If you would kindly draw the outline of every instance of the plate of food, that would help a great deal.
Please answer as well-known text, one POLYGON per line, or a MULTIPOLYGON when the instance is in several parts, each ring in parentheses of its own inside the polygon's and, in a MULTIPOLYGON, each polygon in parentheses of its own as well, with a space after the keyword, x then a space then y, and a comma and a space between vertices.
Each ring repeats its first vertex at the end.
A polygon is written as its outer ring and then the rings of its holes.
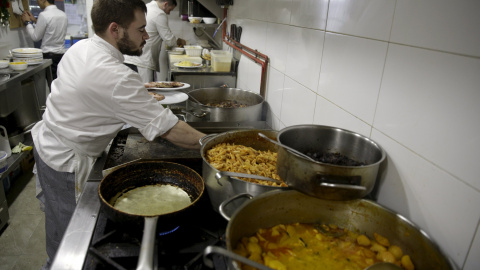
POLYGON ((182 61, 175 63, 174 64, 175 67, 184 68, 199 68, 203 67, 203 65, 202 63, 198 63, 189 61, 184 60, 186 61, 182 61))
POLYGON ((157 90, 150 90, 149 93, 151 95, 158 100, 160 104, 166 105, 180 103, 187 100, 188 99, 188 95, 182 92, 173 91, 169 92, 164 92, 157 90), (165 98, 161 99, 161 97, 162 96, 165 98))
POLYGON ((186 89, 190 87, 190 84, 181 82, 171 81, 155 81, 157 82, 153 82, 145 83, 145 87, 150 90, 155 90, 170 91, 174 91, 182 89, 186 89))

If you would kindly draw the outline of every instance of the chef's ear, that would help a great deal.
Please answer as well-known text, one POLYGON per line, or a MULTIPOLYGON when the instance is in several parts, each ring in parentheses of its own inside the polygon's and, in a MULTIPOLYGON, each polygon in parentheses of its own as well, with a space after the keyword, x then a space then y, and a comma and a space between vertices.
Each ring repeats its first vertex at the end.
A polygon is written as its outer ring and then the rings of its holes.
POLYGON ((111 36, 115 38, 119 38, 120 36, 121 29, 122 27, 118 24, 116 22, 111 22, 108 28, 108 31, 111 36))

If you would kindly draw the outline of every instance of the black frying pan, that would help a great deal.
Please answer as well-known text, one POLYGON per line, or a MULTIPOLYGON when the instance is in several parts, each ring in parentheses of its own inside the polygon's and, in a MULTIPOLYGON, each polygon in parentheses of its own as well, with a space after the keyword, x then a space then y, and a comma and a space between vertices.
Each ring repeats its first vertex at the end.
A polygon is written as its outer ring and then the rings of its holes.
POLYGON ((139 227, 144 226, 140 254, 137 269, 152 269, 154 243, 157 224, 167 225, 180 223, 182 219, 186 218, 186 211, 201 198, 204 190, 204 182, 201 176, 192 169, 183 165, 175 163, 159 161, 138 161, 140 162, 130 163, 116 170, 104 177, 99 186, 99 196, 102 206, 102 210, 110 219, 119 224, 131 227, 139 227), (160 215, 152 216, 136 215, 123 212, 113 208, 114 199, 117 198, 119 193, 123 193, 135 188, 155 184, 161 184, 172 185, 180 188, 189 194, 192 202, 190 205, 178 211, 160 215))

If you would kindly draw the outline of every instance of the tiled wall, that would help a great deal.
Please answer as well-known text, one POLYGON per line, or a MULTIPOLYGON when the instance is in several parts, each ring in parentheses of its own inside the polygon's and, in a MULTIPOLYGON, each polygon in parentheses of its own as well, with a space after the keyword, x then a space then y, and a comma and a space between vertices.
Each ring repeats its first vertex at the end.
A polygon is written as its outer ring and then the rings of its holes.
MULTIPOLYGON (((480 269, 480 159, 480 1, 451 0, 241 0, 229 8, 229 22, 243 27, 242 43, 271 57, 268 72, 266 99, 269 105, 268 122, 275 129, 298 124, 318 124, 335 126, 353 130, 369 137, 381 144, 389 156, 381 175, 378 202, 407 217, 427 232, 455 262, 462 269, 480 269)), ((244 57, 239 66, 238 87, 259 93, 261 67, 244 57)))

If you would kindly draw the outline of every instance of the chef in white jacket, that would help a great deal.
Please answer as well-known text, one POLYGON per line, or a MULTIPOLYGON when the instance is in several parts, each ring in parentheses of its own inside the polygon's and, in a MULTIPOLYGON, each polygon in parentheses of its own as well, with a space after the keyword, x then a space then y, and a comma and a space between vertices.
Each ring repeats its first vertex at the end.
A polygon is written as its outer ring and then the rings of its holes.
POLYGON ((42 120, 32 129, 37 175, 43 191, 39 199, 45 204, 45 221, 48 261, 44 268, 48 270, 50 262, 54 257, 93 164, 124 125, 128 124, 137 128, 150 141, 159 136, 179 146, 192 149, 200 149, 199 139, 206 135, 179 120, 170 110, 165 108, 149 95, 139 75, 123 64, 124 55, 140 55, 145 42, 149 37, 145 29, 146 22, 145 18, 146 6, 142 0, 95 0, 93 6, 91 15, 95 36, 81 41, 67 51, 59 65, 58 78, 53 81, 51 93, 47 100, 47 107, 42 120))
POLYGON ((176 37, 169 28, 167 15, 177 6, 176 0, 154 0, 147 4, 147 25, 145 29, 150 37, 143 50, 145 52, 140 56, 125 56, 125 63, 134 66, 139 73, 145 83, 154 81, 156 79, 154 76, 155 72, 160 72, 159 58, 162 46, 164 44, 171 47, 176 46, 182 46, 186 44, 185 40, 176 37))

